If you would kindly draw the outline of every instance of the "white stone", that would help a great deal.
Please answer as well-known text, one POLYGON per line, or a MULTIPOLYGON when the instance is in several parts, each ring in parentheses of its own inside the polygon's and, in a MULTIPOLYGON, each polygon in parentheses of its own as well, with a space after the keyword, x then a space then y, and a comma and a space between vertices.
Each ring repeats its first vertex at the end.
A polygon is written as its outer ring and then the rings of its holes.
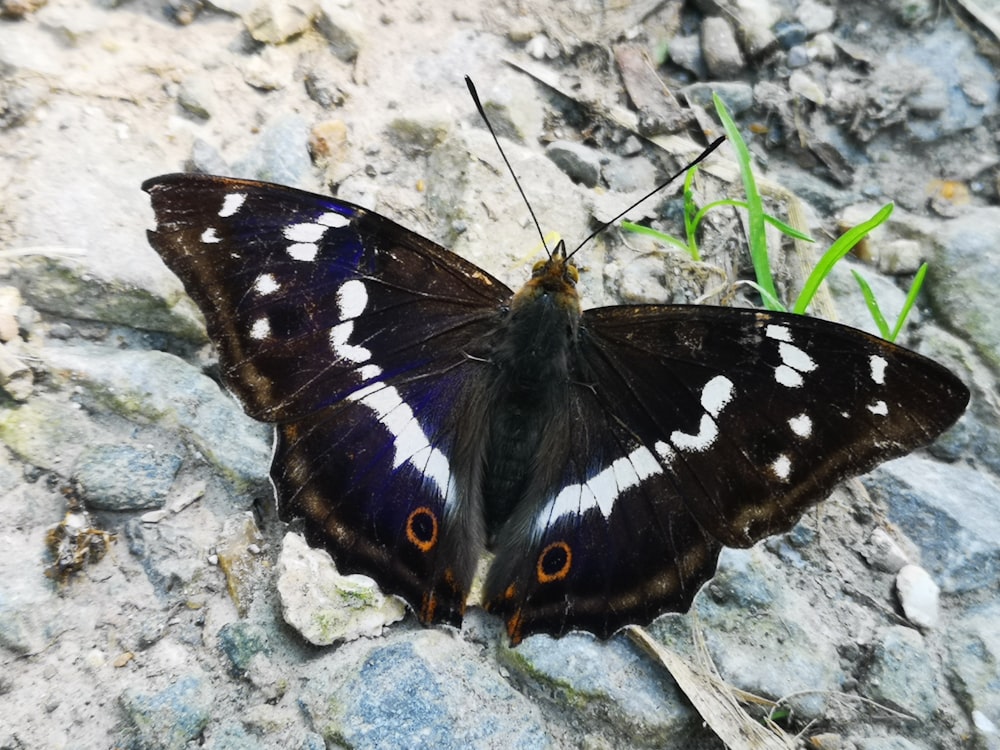
POLYGON ((284 538, 277 565, 277 590, 284 620, 313 645, 328 645, 335 642, 354 640, 362 636, 378 636, 386 626, 403 618, 406 609, 400 600, 383 595, 373 580, 363 575, 340 575, 328 553, 310 548, 299 534, 288 533, 284 538))
POLYGON ((927 571, 917 565, 907 564, 898 572, 896 580, 896 589, 906 618, 915 625, 923 629, 930 629, 936 627, 940 619, 939 602, 940 590, 927 571))

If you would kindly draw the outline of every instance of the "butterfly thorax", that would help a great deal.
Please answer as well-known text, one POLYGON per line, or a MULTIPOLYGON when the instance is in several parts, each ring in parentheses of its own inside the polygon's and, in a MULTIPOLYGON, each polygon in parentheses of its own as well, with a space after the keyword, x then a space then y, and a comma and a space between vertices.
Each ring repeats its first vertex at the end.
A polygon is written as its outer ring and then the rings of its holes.
POLYGON ((555 446, 564 442, 562 421, 566 415, 559 407, 569 384, 581 311, 576 285, 577 271, 558 250, 553 258, 536 265, 532 277, 512 299, 507 316, 495 335, 490 359, 494 376, 483 480, 488 535, 491 539, 516 506, 529 495, 536 494, 546 479, 539 466, 555 446))

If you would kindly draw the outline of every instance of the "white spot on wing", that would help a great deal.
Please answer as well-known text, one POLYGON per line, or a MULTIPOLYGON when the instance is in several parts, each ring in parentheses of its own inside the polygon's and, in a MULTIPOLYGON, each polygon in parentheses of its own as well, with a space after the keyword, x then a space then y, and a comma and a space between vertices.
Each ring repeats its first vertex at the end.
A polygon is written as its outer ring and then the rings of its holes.
POLYGON ((200 237, 201 242, 207 244, 212 244, 219 243, 220 239, 217 234, 215 228, 209 227, 203 231, 200 237))
POLYGON ((867 409, 873 414, 879 416, 884 416, 888 415, 888 408, 886 402, 882 400, 876 402, 867 406, 867 409))
POLYGON ((712 416, 717 416, 726 404, 732 399, 733 391, 733 382, 724 376, 719 375, 713 378, 704 386, 701 396, 701 403, 703 408, 712 416))
POLYGON ((582 514, 594 508, 598 509, 605 518, 609 517, 618 498, 626 491, 636 486, 649 477, 662 472, 662 467, 653 454, 644 446, 639 446, 625 456, 618 459, 582 484, 575 484, 565 487, 552 499, 538 516, 535 529, 540 533, 554 520, 570 514, 582 514))
POLYGON ((364 311, 368 303, 368 294, 364 283, 356 278, 345 282, 337 291, 337 301, 341 319, 348 320, 359 317, 364 311))
POLYGON ((235 215, 244 204, 247 196, 243 193, 233 193, 225 196, 223 202, 222 208, 218 211, 218 216, 225 218, 235 215))
POLYGON ((792 338, 790 330, 785 325, 769 324, 766 328, 765 335, 769 338, 785 342, 791 342, 792 338))
POLYGON ((870 367, 871 377, 874 382, 879 385, 884 385, 885 381, 884 377, 887 365, 888 364, 886 359, 878 355, 874 355, 870 357, 870 367))
POLYGON ((333 212, 326 212, 317 219, 317 223, 318 223, 326 227, 335 228, 341 228, 346 226, 350 223, 349 219, 341 214, 333 212))
POLYGON ((789 478, 791 470, 791 462, 787 455, 781 454, 771 463, 771 468, 775 475, 781 480, 786 480, 789 478))
POLYGON ((321 239, 328 227, 319 224, 310 222, 304 222, 290 225, 284 228, 283 233, 284 237, 291 242, 302 243, 313 243, 321 239))
POLYGON ((707 449, 714 443, 718 433, 717 425, 710 415, 704 414, 701 418, 698 435, 693 435, 677 431, 671 434, 670 441, 678 450, 689 450, 699 452, 707 449))
POLYGON ((287 254, 295 260, 309 262, 314 261, 318 253, 318 246, 314 243, 298 243, 290 245, 287 249, 287 254))
POLYGON ((783 342, 779 344, 779 353, 783 363, 791 367, 800 372, 810 372, 817 368, 814 361, 801 349, 788 343, 783 342))
POLYGON ((810 417, 803 413, 788 420, 788 423, 793 433, 803 438, 810 438, 812 430, 812 421, 810 417))
POLYGON ((803 386, 803 380, 798 371, 786 365, 782 364, 775 371, 775 378, 778 383, 787 387, 796 388, 803 386))
POLYGON ((271 335, 271 327, 269 321, 266 317, 260 317, 252 324, 250 332, 250 337, 255 340, 263 340, 269 338, 271 335))
POLYGON ((664 441, 657 441, 654 445, 654 449, 663 461, 668 463, 671 462, 676 455, 676 453, 673 447, 664 441))
POLYGON ((270 295, 277 291, 281 288, 272 274, 266 273, 257 277, 254 284, 254 289, 258 294, 265 295, 270 295))
MULTIPOLYGON (((339 324, 330 329, 329 337, 330 343, 336 355, 341 358, 359 364, 366 362, 371 358, 371 351, 364 347, 350 344, 349 339, 353 332, 354 324, 350 320, 339 324)), ((375 376, 381 375, 380 370, 375 376)))
MULTIPOLYGON (((455 499, 457 491, 447 458, 440 450, 432 446, 409 405, 403 401, 397 389, 382 382, 376 381, 348 396, 349 400, 360 403, 372 410, 378 420, 394 437, 394 451, 393 468, 397 468, 407 461, 421 472, 424 477, 436 485, 439 493, 448 505, 455 499)), ((374 377, 381 375, 381 371, 375 364, 361 368, 361 373, 374 377)))

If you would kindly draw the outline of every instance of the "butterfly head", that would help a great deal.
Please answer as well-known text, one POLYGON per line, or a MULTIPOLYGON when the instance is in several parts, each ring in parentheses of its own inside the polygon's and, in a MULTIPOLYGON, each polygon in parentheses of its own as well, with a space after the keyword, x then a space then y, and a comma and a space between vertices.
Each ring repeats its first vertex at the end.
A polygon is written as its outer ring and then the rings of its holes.
POLYGON ((579 278, 579 271, 567 257, 564 243, 561 240, 549 258, 538 262, 533 266, 531 278, 514 297, 511 306, 515 311, 532 302, 544 299, 558 307, 565 308, 578 314, 580 310, 579 295, 576 288, 579 278))

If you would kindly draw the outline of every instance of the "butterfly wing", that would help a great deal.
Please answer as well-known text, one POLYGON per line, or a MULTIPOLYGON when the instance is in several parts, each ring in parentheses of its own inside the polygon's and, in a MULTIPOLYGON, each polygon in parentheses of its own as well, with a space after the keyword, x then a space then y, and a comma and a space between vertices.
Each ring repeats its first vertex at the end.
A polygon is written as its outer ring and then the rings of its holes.
POLYGON ((686 611, 699 587, 713 574, 720 546, 748 547, 763 537, 790 529, 809 506, 824 498, 837 482, 930 442, 961 415, 970 397, 967 388, 945 368, 917 354, 850 328, 801 316, 729 308, 644 306, 593 309, 584 313, 578 353, 578 381, 568 397, 583 429, 569 431, 570 453, 590 460, 569 461, 562 482, 524 518, 511 519, 533 532, 503 534, 485 593, 489 608, 505 616, 514 641, 533 632, 559 633, 584 628, 605 637, 628 623, 646 623, 664 611, 686 611))
POLYGON ((402 595, 427 622, 459 620, 482 538, 480 510, 462 505, 471 493, 473 437, 463 441, 453 419, 477 368, 484 366, 465 353, 492 329, 510 290, 474 265, 386 219, 349 203, 277 185, 205 175, 168 175, 147 181, 142 188, 150 194, 158 225, 148 239, 205 314, 209 335, 218 348, 223 380, 253 418, 279 424, 272 474, 283 518, 302 514, 310 541, 324 544, 344 571, 371 574, 387 592, 402 595))

